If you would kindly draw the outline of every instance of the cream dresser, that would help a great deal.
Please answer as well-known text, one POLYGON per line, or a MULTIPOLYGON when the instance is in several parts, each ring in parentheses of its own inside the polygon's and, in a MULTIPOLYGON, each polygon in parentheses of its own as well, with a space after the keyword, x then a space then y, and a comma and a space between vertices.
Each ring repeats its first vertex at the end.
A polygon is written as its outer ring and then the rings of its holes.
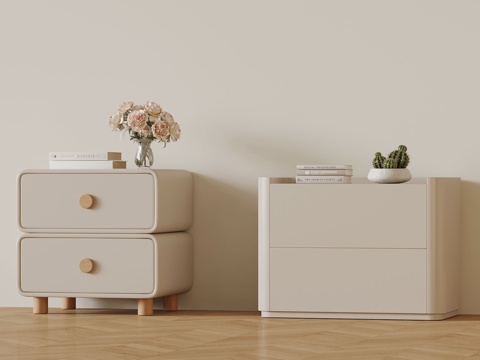
POLYGON ((175 310, 178 305, 177 295, 191 289, 193 279, 193 246, 191 236, 185 231, 190 228, 193 218, 193 183, 191 174, 183 170, 27 170, 18 175, 18 222, 20 230, 25 233, 18 239, 18 285, 20 294, 34 298, 33 313, 48 313, 48 297, 63 297, 62 309, 72 309, 76 308, 76 298, 82 297, 103 298, 129 298, 138 299, 138 315, 153 315, 153 298, 164 297, 164 309, 175 310))
POLYGON ((295 184, 292 178, 259 178, 259 309, 264 317, 356 318, 437 320, 456 315, 460 304, 460 238, 461 182, 459 178, 417 178, 403 184, 375 184, 355 177, 353 184, 295 184))

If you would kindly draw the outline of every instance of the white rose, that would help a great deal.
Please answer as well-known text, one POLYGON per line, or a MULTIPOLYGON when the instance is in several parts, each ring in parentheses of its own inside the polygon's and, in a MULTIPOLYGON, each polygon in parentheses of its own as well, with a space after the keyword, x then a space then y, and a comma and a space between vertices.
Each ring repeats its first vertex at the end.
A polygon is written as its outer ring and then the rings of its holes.
POLYGON ((144 107, 147 112, 151 115, 154 116, 158 116, 162 111, 162 110, 161 106, 154 102, 150 101, 146 103, 144 107))
POLYGON ((176 140, 180 139, 181 134, 181 130, 179 124, 175 122, 170 126, 169 130, 170 132, 170 136, 173 141, 178 141, 176 140))
POLYGON ((126 101, 121 103, 118 110, 120 113, 124 113, 125 112, 131 108, 133 107, 134 103, 131 101, 126 101))
POLYGON ((143 105, 135 105, 130 109, 135 110, 144 110, 144 109, 143 105))
POLYGON ((115 130, 119 128, 119 125, 121 121, 122 117, 121 113, 117 111, 110 116, 109 121, 109 125, 115 130))
POLYGON ((174 123, 174 119, 172 115, 171 114, 167 112, 163 112, 161 116, 163 121, 168 125, 170 126, 174 123))

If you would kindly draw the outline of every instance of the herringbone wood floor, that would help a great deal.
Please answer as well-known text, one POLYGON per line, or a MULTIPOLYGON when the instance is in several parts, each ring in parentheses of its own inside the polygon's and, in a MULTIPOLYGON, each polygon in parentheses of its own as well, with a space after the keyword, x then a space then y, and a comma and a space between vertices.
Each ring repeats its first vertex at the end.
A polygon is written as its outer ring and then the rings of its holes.
POLYGON ((51 309, 49 315, 33 315, 30 308, 0 308, 0 359, 83 359, 181 359, 212 360, 282 359, 289 360, 338 359, 422 359, 459 359, 480 360, 480 316, 459 316, 443 321, 430 322, 416 321, 361 320, 283 319, 261 318, 258 313, 232 312, 200 312, 188 311, 168 312, 156 311, 152 317, 138 317, 135 310, 84 310, 66 311, 51 309))

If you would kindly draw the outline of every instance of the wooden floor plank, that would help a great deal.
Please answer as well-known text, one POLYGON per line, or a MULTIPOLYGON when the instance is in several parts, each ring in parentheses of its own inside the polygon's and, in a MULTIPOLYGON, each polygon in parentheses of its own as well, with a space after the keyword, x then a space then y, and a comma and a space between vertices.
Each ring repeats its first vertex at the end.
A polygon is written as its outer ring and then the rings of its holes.
POLYGON ((152 317, 141 317, 136 315, 136 310, 69 310, 49 309, 49 315, 34 315, 29 308, 0 308, 0 356, 1 360, 54 359, 79 359, 104 360, 113 359, 212 360, 249 360, 253 359, 290 360, 339 359, 360 360, 372 360, 381 359, 400 360, 459 359, 480 360, 480 316, 459 316, 443 321, 413 321, 263 318, 256 312, 237 312, 185 311, 169 312, 155 311, 152 317))

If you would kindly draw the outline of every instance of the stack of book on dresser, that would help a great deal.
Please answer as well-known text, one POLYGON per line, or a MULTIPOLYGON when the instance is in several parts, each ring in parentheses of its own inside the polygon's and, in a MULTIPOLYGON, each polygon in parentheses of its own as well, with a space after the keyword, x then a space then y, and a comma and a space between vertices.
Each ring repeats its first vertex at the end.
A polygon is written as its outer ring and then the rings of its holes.
POLYGON ((353 174, 352 165, 296 165, 296 183, 303 184, 351 184, 351 178, 353 174))
POLYGON ((126 161, 121 160, 121 152, 108 152, 49 152, 49 168, 52 169, 126 169, 126 161))

